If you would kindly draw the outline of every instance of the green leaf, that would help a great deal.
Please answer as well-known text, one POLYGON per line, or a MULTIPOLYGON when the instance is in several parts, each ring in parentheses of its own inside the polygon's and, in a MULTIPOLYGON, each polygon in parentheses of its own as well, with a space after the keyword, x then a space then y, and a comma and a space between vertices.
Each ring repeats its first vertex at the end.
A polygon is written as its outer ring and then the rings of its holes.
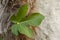
POLYGON ((18 34, 18 25, 14 24, 11 28, 11 32, 15 35, 17 36, 18 34))
POLYGON ((20 24, 19 28, 19 32, 26 35, 27 37, 32 38, 34 34, 32 29, 31 29, 25 25, 24 24, 20 24))
POLYGON ((40 25, 40 24, 44 18, 44 16, 38 13, 34 13, 32 14, 26 18, 26 20, 22 22, 33 26, 37 26, 40 25))
POLYGON ((20 23, 22 24, 16 24, 12 26, 12 33, 16 35, 18 34, 18 32, 25 35, 30 38, 32 38, 34 34, 32 30, 32 28, 31 30, 28 26, 27 28, 27 25, 20 23))
POLYGON ((15 23, 16 22, 20 22, 26 15, 28 10, 28 6, 29 5, 25 4, 21 6, 18 10, 17 14, 12 16, 11 16, 10 20, 15 23))
POLYGON ((14 23, 15 23, 19 22, 17 21, 15 15, 13 15, 12 17, 11 15, 10 21, 14 23))
POLYGON ((2 40, 4 39, 0 37, 0 40, 2 40))
POLYGON ((25 4, 20 7, 16 16, 17 19, 19 20, 25 17, 27 13, 28 9, 28 5, 26 4, 25 4))

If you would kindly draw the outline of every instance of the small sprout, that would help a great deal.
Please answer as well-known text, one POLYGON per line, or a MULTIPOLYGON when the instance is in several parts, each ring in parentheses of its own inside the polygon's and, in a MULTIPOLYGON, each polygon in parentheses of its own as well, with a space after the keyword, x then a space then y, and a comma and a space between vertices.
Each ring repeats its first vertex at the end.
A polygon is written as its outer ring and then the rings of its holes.
POLYGON ((26 4, 23 5, 18 9, 18 11, 16 15, 11 16, 10 21, 14 23, 14 25, 12 25, 11 30, 14 35, 16 35, 16 36, 19 35, 20 32, 22 34, 26 35, 27 37, 29 37, 29 38, 33 38, 34 35, 34 32, 33 29, 30 28, 29 25, 32 25, 33 27, 39 26, 44 18, 44 16, 39 13, 33 13, 26 17, 27 14, 27 11, 28 11, 28 5, 26 4), (18 32, 19 32, 19 33, 18 32))

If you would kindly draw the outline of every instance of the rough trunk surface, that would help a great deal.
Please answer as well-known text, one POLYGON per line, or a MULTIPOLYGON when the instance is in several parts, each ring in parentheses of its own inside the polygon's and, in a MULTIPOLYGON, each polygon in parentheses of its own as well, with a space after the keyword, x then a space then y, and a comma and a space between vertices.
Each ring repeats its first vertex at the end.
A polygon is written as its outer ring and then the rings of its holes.
MULTIPOLYGON (((34 9, 30 12, 38 12, 44 15, 45 17, 45 18, 39 27, 40 28, 36 28, 37 36, 36 34, 35 40, 60 40, 60 0, 36 0, 34 7, 34 9)), ((5 7, 7 2, 9 1, 5 0, 3 0, 3 3, 1 5, 1 0, 0 1, 0 33, 5 32, 6 32, 7 29, 10 23, 8 20, 8 19, 11 14, 7 12, 6 11, 7 8, 5 7), (6 1, 6 3, 4 2, 6 1), (4 29, 4 30, 3 31, 3 29, 4 29)), ((29 1, 27 0, 28 4, 33 0, 31 0, 29 1)), ((8 39, 7 40, 9 40, 10 39, 11 40, 10 38, 8 39)), ((10 36, 11 36, 11 35, 10 34, 10 36)))

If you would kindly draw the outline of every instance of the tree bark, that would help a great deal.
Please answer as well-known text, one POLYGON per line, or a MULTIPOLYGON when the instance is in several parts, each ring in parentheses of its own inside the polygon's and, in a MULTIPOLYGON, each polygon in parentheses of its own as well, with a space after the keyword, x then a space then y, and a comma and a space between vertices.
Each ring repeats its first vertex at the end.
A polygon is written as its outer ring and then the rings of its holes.
MULTIPOLYGON (((60 40, 60 0, 34 0, 36 1, 33 6, 35 7, 32 7, 33 9, 34 10, 30 10, 31 8, 30 8, 32 5, 33 4, 29 5, 29 10, 31 12, 38 12, 44 15, 45 17, 45 18, 39 27, 40 28, 36 28, 37 35, 35 36, 35 40, 60 40)), ((6 32, 7 29, 10 24, 9 20, 8 20, 11 14, 8 12, 6 12, 7 8, 7 5, 5 8, 4 4, 5 6, 8 1, 5 3, 4 0, 2 5, 0 0, 0 34, 4 32, 6 32), (2 31, 2 29, 3 29, 3 30, 2 31)), ((10 37, 10 38, 6 39, 5 40, 14 40, 12 39, 11 38, 11 37, 12 34, 10 33, 11 35, 8 36, 10 36, 10 37)), ((27 0, 28 5, 29 4, 33 1, 32 0, 28 1, 30 0, 27 0)), ((9 34, 9 33, 6 33, 8 34, 9 34)), ((6 1, 7 0, 5 0, 5 1, 6 1)), ((23 4, 24 4, 24 3, 23 2, 23 4)), ((7 37, 6 36, 6 38, 7 38, 7 37)))

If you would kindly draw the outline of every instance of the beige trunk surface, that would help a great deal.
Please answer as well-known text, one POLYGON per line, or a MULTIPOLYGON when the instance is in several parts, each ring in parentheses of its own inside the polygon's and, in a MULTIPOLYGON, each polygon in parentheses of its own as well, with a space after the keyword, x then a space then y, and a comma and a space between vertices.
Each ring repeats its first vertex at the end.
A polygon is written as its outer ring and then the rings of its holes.
MULTIPOLYGON (((38 40, 60 40, 60 0, 36 0, 34 7, 35 8, 31 11, 34 12, 38 12, 44 15, 45 17, 45 18, 39 27, 39 29, 36 28, 37 35, 36 35, 35 39, 38 40)), ((2 21, 3 19, 3 24, 5 27, 4 32, 7 28, 7 26, 6 28, 7 24, 6 25, 4 20, 7 20, 7 18, 9 15, 9 14, 4 12, 4 8, 1 4, 0 2, 0 33, 2 33, 2 21), (3 16, 3 17, 2 18, 2 16, 3 16)), ((0 1, 1 3, 1 0, 0 1)), ((3 3, 4 5, 4 2, 3 3)))

